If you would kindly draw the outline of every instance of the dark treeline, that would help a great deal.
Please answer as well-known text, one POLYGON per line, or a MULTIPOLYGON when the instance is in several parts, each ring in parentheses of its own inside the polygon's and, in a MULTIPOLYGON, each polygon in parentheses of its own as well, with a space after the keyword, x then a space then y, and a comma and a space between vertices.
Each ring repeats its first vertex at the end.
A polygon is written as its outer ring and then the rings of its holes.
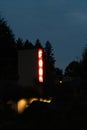
POLYGON ((16 49, 31 49, 38 48, 42 48, 42 46, 38 38, 35 43, 36 44, 34 44, 27 39, 28 40, 24 41, 20 38, 18 38, 15 43, 16 43, 16 49))

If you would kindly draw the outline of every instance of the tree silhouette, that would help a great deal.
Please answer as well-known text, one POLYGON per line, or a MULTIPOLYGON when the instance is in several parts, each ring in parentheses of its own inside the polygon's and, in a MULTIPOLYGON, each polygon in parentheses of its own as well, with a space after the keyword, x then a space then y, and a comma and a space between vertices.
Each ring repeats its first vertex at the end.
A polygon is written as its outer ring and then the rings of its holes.
POLYGON ((59 68, 55 68, 56 74, 56 76, 58 80, 62 80, 63 76, 63 71, 59 68))
POLYGON ((16 45, 17 49, 23 49, 23 40, 20 38, 19 37, 16 41, 16 45))
POLYGON ((80 77, 80 73, 81 73, 80 67, 81 67, 79 62, 77 61, 73 61, 70 63, 69 64, 65 69, 65 73, 64 74, 65 76, 76 77, 80 77))
POLYGON ((11 29, 10 28, 7 24, 7 23, 2 17, 0 20, 0 79, 14 79, 16 75, 16 71, 17 73, 16 69, 17 69, 15 65, 16 65, 16 57, 17 59, 16 55, 17 57, 16 52, 16 46, 14 36, 11 29))
POLYGON ((14 36, 11 29, 10 28, 7 24, 7 23, 2 17, 0 20, 0 49, 10 49, 11 47, 11 49, 15 47, 15 41, 14 36))
POLYGON ((39 39, 37 39, 35 43, 35 48, 42 48, 42 46, 39 39))
POLYGON ((83 50, 81 63, 82 70, 82 74, 83 78, 87 79, 87 44, 83 50))
POLYGON ((33 49, 34 47, 32 43, 28 40, 26 40, 24 44, 24 48, 27 49, 33 49))
POLYGON ((45 48, 46 58, 49 65, 49 67, 53 67, 50 69, 54 69, 55 67, 55 60, 53 52, 53 49, 51 44, 48 40, 45 45, 45 48))
POLYGON ((55 70, 55 60, 53 52, 53 49, 51 44, 48 40, 45 45, 44 51, 45 53, 45 57, 44 55, 45 59, 44 57, 45 61, 44 59, 44 65, 45 69, 44 67, 45 73, 44 71, 45 75, 44 78, 45 76, 45 88, 44 86, 45 90, 45 91, 47 94, 48 95, 52 96, 54 93, 55 89, 54 85, 55 87, 55 75, 56 77, 55 70))

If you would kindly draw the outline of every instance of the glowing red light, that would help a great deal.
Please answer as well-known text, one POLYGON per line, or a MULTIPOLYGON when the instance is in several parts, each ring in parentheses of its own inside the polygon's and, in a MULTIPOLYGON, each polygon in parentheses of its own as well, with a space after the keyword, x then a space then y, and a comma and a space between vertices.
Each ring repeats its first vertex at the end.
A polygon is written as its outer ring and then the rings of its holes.
POLYGON ((43 53, 42 49, 39 49, 38 54, 38 58, 41 58, 42 57, 42 53, 43 53))
POLYGON ((39 82, 43 82, 43 77, 41 76, 39 76, 39 82))
POLYGON ((43 62, 41 58, 39 61, 39 67, 42 67, 43 66, 43 62))
POLYGON ((39 49, 38 52, 38 76, 39 82, 43 82, 43 53, 42 49, 39 49))
POLYGON ((42 76, 43 74, 43 69, 41 68, 39 68, 39 75, 42 76))

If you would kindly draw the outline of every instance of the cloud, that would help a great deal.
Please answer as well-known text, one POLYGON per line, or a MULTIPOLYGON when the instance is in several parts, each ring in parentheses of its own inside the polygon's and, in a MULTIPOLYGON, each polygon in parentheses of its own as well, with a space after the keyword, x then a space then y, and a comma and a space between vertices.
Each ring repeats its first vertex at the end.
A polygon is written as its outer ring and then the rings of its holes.
POLYGON ((71 14, 73 17, 81 23, 87 22, 87 12, 83 13, 85 12, 75 12, 71 14))

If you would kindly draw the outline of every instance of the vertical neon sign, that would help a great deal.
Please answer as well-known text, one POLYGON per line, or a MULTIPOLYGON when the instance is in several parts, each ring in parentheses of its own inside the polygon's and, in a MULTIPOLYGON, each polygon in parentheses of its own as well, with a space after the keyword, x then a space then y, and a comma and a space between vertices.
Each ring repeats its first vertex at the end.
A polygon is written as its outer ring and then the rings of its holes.
POLYGON ((39 82, 41 82, 42 84, 43 80, 43 53, 42 49, 38 49, 38 76, 39 82))

